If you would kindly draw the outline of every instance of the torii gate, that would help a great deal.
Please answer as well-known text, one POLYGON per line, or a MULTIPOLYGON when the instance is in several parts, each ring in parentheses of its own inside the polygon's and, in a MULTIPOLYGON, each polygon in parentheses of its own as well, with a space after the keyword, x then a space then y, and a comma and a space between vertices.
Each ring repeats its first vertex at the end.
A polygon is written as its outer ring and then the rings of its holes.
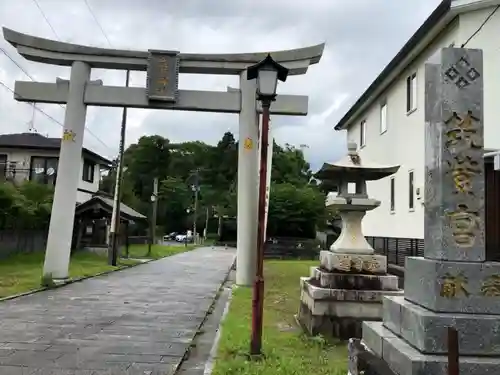
MULTIPOLYGON (((175 51, 152 50, 140 51, 99 48, 55 41, 23 34, 7 28, 3 28, 4 39, 17 48, 18 53, 28 60, 54 65, 71 66, 70 81, 57 79, 55 83, 16 81, 14 98, 19 101, 30 102, 66 104, 60 155, 43 273, 55 279, 64 279, 68 277, 68 270, 75 209, 80 169, 74 167, 80 163, 86 116, 87 105, 118 107, 180 110, 206 112, 239 113, 238 185, 237 246, 237 283, 241 285, 251 285, 255 276, 257 224, 258 188, 258 150, 260 105, 256 100, 256 80, 248 81, 246 77, 246 68, 264 59, 267 53, 217 54, 186 54, 175 51), (227 92, 183 90, 178 89, 178 73, 230 75, 240 75, 240 90, 228 88, 227 92), (147 71, 146 87, 130 87, 104 86, 101 81, 90 81, 91 68, 147 71)), ((272 57, 290 70, 289 75, 305 74, 309 65, 318 63, 324 50, 324 44, 299 49, 271 52, 272 57)), ((280 115, 305 116, 308 111, 308 97, 296 95, 279 95, 271 107, 271 114, 280 115)))

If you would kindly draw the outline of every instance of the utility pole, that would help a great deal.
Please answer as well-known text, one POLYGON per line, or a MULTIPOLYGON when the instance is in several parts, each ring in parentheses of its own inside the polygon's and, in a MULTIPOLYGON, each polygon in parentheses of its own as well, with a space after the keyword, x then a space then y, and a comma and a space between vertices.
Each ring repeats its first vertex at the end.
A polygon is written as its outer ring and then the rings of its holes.
POLYGON ((206 241, 208 233, 209 214, 209 207, 206 207, 206 218, 205 222, 204 237, 204 241, 206 241))
POLYGON ((153 192, 151 197, 152 205, 152 213, 150 233, 150 239, 148 249, 148 256, 152 255, 151 254, 151 247, 154 243, 156 232, 157 211, 158 207, 158 183, 159 185, 158 177, 155 177, 153 181, 153 192))
MULTIPOLYGON (((108 262, 110 265, 117 266, 119 238, 120 210, 121 191, 123 166, 124 150, 126 132, 127 112, 127 107, 123 107, 122 116, 120 140, 118 163, 116 171, 116 177, 113 208, 111 221, 108 251, 108 262)), ((130 73, 128 69, 126 75, 126 87, 129 87, 130 73)))
POLYGON ((193 229, 194 243, 196 243, 197 235, 197 225, 196 227, 197 219, 198 198, 199 186, 199 169, 197 169, 195 173, 195 184, 193 185, 194 193, 194 210, 193 229))

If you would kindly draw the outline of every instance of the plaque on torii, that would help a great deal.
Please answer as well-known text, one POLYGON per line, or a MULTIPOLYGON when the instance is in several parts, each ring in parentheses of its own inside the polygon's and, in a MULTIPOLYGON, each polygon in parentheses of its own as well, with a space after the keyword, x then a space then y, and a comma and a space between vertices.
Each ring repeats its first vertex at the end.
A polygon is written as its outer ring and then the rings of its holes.
MULTIPOLYGON (((251 285, 254 275, 254 242, 257 237, 256 214, 258 195, 253 183, 258 179, 258 146, 247 150, 246 145, 258 142, 259 122, 258 114, 262 112, 262 106, 256 99, 256 82, 247 80, 246 69, 262 60, 269 54, 278 62, 289 69, 289 75, 302 75, 306 73, 310 65, 319 63, 324 49, 324 43, 308 47, 282 51, 249 53, 201 54, 159 50, 124 50, 94 47, 62 42, 24 34, 3 27, 4 38, 27 60, 48 64, 71 67, 70 79, 53 82, 16 81, 14 89, 16 100, 24 102, 61 104, 66 105, 63 133, 70 135, 71 142, 61 142, 60 157, 43 274, 56 279, 67 278, 73 221, 79 177, 79 169, 73 167, 81 158, 87 106, 97 106, 159 109, 239 114, 239 137, 248 141, 240 142, 238 154, 238 245, 236 282, 240 285, 251 285), (239 77, 239 88, 225 91, 193 90, 179 90, 179 73, 210 75, 235 75, 239 77), (147 72, 146 87, 109 86, 90 79, 92 69, 106 69, 147 72)), ((304 95, 293 95, 279 94, 270 109, 271 115, 305 116, 308 112, 308 97, 304 95)))
POLYGON ((149 50, 146 86, 146 93, 150 101, 176 102, 178 95, 179 61, 178 56, 179 52, 175 51, 149 50))

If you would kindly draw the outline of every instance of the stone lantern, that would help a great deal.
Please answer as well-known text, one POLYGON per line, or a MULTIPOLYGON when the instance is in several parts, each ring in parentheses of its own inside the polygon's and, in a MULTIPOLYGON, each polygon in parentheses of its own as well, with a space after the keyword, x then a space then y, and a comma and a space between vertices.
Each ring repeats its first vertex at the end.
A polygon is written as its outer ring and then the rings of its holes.
POLYGON ((365 182, 385 178, 397 172, 400 166, 384 166, 362 160, 356 149, 356 143, 348 143, 348 154, 336 163, 325 163, 314 177, 338 186, 338 195, 329 202, 328 208, 338 212, 342 220, 342 230, 338 239, 331 245, 330 250, 320 252, 320 267, 312 267, 311 277, 301 278, 301 304, 297 318, 300 323, 309 334, 318 334, 343 338, 360 337, 362 321, 382 320, 382 295, 400 295, 397 276, 387 274, 387 258, 383 255, 377 255, 362 233, 362 220, 367 211, 377 208, 381 202, 368 196, 365 182), (355 186, 352 192, 348 191, 351 183, 355 186))
POLYGON ((373 210, 379 206, 381 202, 377 200, 369 198, 367 192, 366 181, 378 180, 398 172, 399 166, 383 166, 372 163, 362 162, 361 158, 356 150, 357 147, 355 143, 348 143, 348 154, 336 163, 324 163, 323 167, 317 172, 315 177, 323 181, 327 180, 332 183, 338 186, 338 196, 331 201, 329 208, 335 210, 340 214, 342 221, 342 229, 341 234, 337 240, 330 248, 332 252, 340 254, 360 254, 369 255, 374 253, 374 250, 366 240, 362 232, 362 220, 367 211, 373 210), (348 188, 350 184, 354 184, 355 188, 354 192, 350 193, 348 188))

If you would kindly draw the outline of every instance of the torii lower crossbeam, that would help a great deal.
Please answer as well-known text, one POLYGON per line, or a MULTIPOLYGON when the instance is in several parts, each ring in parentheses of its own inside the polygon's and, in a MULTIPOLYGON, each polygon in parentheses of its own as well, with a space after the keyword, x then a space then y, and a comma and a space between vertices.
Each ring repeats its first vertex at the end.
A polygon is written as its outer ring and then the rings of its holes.
MULTIPOLYGON (((85 105, 98 106, 139 108, 160 109, 225 113, 241 113, 241 91, 232 89, 228 92, 212 91, 179 90, 178 98, 175 103, 157 101, 153 102, 147 99, 146 88, 140 87, 102 86, 97 84, 88 84, 85 89, 84 100, 85 105)), ((58 104, 66 104, 68 99, 69 85, 68 80, 56 83, 47 83, 23 81, 15 81, 15 99, 19 101, 58 104)), ((280 115, 305 116, 308 111, 308 97, 300 95, 278 95, 271 108, 271 114, 280 115)), ((257 110, 262 111, 259 104, 257 110)))

